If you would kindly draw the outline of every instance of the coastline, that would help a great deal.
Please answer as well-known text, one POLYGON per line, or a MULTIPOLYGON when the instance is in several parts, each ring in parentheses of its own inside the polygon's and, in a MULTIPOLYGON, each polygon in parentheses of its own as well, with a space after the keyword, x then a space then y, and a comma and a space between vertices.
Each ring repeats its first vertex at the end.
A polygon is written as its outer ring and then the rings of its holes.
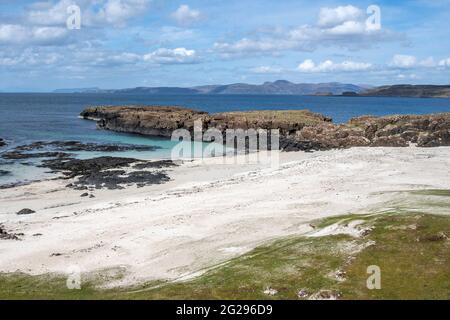
POLYGON ((428 148, 368 148, 364 147, 310 153, 300 152, 280 153, 281 168, 272 169, 260 164, 223 165, 220 158, 186 161, 182 165, 167 170, 171 180, 163 184, 140 188, 128 187, 123 190, 95 190, 95 199, 80 198, 81 191, 64 188, 69 181, 51 180, 3 190, 0 200, 6 207, 0 217, 9 233, 22 234, 21 241, 0 240, 1 257, 0 272, 22 272, 33 275, 52 273, 66 273, 69 266, 78 265, 83 272, 89 273, 118 268, 124 275, 124 279, 109 285, 135 285, 147 281, 184 279, 197 275, 206 268, 222 263, 247 252, 261 244, 285 236, 306 234, 312 230, 311 221, 332 216, 383 209, 393 197, 393 192, 403 190, 450 189, 450 147, 428 148), (22 208, 29 208, 37 212, 26 216, 15 215, 22 208))

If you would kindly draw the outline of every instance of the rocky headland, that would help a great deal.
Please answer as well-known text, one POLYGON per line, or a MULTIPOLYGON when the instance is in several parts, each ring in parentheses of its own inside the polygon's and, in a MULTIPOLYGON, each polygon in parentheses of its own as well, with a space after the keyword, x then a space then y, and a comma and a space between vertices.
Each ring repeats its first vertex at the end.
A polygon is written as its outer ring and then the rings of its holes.
POLYGON ((374 88, 362 92, 358 95, 364 96, 397 97, 404 97, 427 98, 450 98, 450 85, 411 85, 405 84, 403 85, 398 85, 382 86, 374 88))
POLYGON ((260 111, 238 112, 233 112, 214 114, 179 107, 153 106, 139 107, 131 106, 103 107, 89 107, 80 114, 85 119, 96 120, 99 128, 115 131, 155 136, 170 137, 174 129, 186 129, 193 132, 195 120, 203 120, 203 131, 213 127, 224 133, 226 129, 280 129, 280 149, 287 151, 309 150, 323 150, 361 146, 386 147, 405 147, 412 143, 420 147, 450 146, 450 113, 423 115, 397 115, 381 117, 365 116, 354 118, 344 124, 334 124, 331 119, 325 116, 305 110, 260 111))

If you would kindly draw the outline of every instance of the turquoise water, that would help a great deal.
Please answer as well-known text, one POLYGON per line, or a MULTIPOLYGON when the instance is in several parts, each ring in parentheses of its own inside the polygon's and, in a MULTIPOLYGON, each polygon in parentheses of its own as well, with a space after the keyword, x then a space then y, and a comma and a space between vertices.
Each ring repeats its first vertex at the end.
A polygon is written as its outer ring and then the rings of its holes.
MULTIPOLYGON (((188 107, 213 113, 231 111, 256 110, 308 109, 329 116, 337 123, 346 122, 352 117, 369 114, 378 116, 392 114, 422 114, 438 112, 450 112, 450 99, 386 98, 376 97, 333 97, 265 95, 174 95, 170 96, 115 94, 8 94, 0 93, 0 136, 8 141, 8 147, 0 149, 3 151, 16 146, 40 140, 48 141, 57 140, 75 140, 86 142, 152 145, 162 148, 152 152, 133 152, 109 154, 110 155, 131 156, 141 158, 168 158, 175 143, 167 139, 155 138, 97 130, 95 122, 78 118, 79 113, 86 107, 92 105, 175 105, 188 107)), ((13 182, 26 179, 31 180, 47 177, 45 170, 15 162, 8 164, 1 160, 0 169, 12 171, 12 175, 0 176, 0 184, 13 182)), ((79 153, 79 157, 91 157, 105 154, 97 153, 79 153)))

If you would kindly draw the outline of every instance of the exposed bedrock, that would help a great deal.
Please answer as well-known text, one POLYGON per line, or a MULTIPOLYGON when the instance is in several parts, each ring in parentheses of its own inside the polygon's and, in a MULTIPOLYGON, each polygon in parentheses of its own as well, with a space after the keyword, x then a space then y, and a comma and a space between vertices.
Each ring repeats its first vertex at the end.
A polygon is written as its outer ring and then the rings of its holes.
POLYGON ((405 147, 412 143, 420 147, 450 146, 450 113, 423 115, 397 115, 381 117, 365 116, 354 118, 344 124, 333 124, 330 119, 322 115, 305 110, 230 112, 226 113, 214 114, 177 107, 168 107, 154 106, 140 107, 126 106, 124 107, 91 107, 84 110, 81 114, 83 118, 97 121, 99 128, 116 131, 158 136, 170 137, 174 129, 186 129, 193 132, 195 120, 203 120, 203 131, 214 127, 223 133, 228 129, 280 129, 280 148, 287 151, 308 150, 321 150, 362 146, 405 147))
POLYGON ((201 120, 203 125, 203 129, 215 128, 223 132, 227 129, 249 129, 253 128, 266 129, 280 129, 281 134, 286 135, 294 132, 302 128, 306 125, 311 125, 332 120, 321 115, 304 110, 266 111, 240 112, 234 112, 214 114, 184 108, 159 106, 139 107, 128 106, 124 107, 91 107, 84 110, 81 114, 84 119, 96 120, 99 128, 123 132, 166 137, 170 137, 175 129, 186 129, 193 133, 194 127, 194 121, 201 120))
POLYGON ((120 189, 127 185, 135 185, 139 187, 167 182, 170 179, 166 172, 166 169, 177 165, 170 160, 154 161, 147 161, 130 158, 112 157, 98 157, 90 159, 60 159, 62 158, 48 160, 44 160, 41 166, 52 169, 55 172, 61 172, 67 178, 76 178, 75 181, 67 186, 78 190, 85 190, 89 187, 95 188, 120 189))

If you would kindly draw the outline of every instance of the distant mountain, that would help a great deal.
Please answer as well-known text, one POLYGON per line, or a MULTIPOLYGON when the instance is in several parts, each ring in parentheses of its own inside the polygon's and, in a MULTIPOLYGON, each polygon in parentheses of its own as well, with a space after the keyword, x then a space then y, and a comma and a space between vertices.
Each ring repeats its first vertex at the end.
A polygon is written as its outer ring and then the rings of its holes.
POLYGON ((240 94, 245 95, 249 94, 266 95, 315 95, 324 93, 338 95, 350 91, 358 93, 366 90, 368 88, 351 84, 344 84, 335 82, 314 84, 306 83, 297 84, 284 80, 279 80, 274 82, 266 82, 261 85, 257 85, 242 83, 238 83, 226 85, 214 85, 198 86, 189 88, 175 87, 141 87, 122 89, 103 90, 98 88, 64 89, 55 90, 54 93, 113 93, 146 94, 152 95, 161 94, 173 95, 218 94, 240 94))
POLYGON ((284 80, 280 80, 273 82, 266 82, 261 85, 256 85, 240 83, 225 85, 208 86, 194 87, 194 89, 206 94, 255 94, 262 95, 266 94, 275 95, 279 94, 288 95, 313 95, 325 92, 337 95, 339 95, 346 91, 351 91, 360 92, 365 90, 365 88, 351 84, 344 84, 335 82, 314 84, 304 83, 297 84, 284 80))
POLYGON ((53 93, 94 93, 106 91, 107 90, 103 90, 96 87, 92 87, 94 88, 80 88, 62 89, 58 89, 53 91, 53 93))
POLYGON ((389 86, 383 86, 370 89, 360 93, 359 95, 364 96, 374 96, 397 97, 423 97, 446 98, 450 98, 450 85, 393 85, 389 86))

